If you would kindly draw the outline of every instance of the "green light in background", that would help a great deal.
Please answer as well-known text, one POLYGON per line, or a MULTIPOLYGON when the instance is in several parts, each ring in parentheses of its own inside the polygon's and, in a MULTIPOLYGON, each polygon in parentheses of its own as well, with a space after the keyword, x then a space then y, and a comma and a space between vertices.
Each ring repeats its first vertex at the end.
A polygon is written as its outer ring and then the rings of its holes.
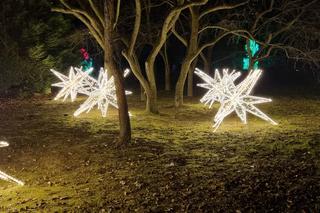
MULTIPOLYGON (((251 58, 255 56, 255 54, 259 51, 260 47, 259 46, 254 40, 250 39, 249 42, 249 46, 251 54, 251 58)), ((247 70, 249 69, 250 59, 248 55, 249 55, 249 53, 247 45, 245 45, 245 49, 247 53, 247 57, 246 55, 243 59, 243 70, 247 70)), ((259 67, 259 63, 258 61, 254 63, 253 68, 254 69, 258 69, 259 67)))

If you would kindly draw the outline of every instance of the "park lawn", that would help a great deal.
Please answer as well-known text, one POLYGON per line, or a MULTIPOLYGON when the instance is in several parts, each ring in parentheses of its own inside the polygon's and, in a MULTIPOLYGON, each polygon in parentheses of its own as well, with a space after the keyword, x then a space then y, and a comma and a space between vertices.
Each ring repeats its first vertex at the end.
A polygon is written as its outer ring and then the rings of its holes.
POLYGON ((11 146, 0 149, 0 169, 26 182, 23 187, 0 180, 0 212, 17 211, 30 211, 121 212, 195 212, 212 211, 231 212, 266 211, 275 212, 320 211, 320 98, 316 96, 306 97, 273 97, 274 102, 257 106, 264 112, 278 122, 277 127, 250 115, 248 125, 243 125, 235 115, 226 118, 216 133, 212 132, 212 120, 219 106, 215 104, 212 110, 198 103, 199 98, 187 99, 184 107, 178 110, 173 107, 172 98, 160 98, 160 115, 151 115, 144 112, 144 104, 134 96, 129 98, 129 105, 132 116, 132 142, 126 147, 117 148, 114 144, 117 134, 117 111, 111 107, 106 118, 102 118, 97 110, 81 115, 77 118, 71 116, 85 98, 80 98, 74 103, 54 101, 49 97, 42 97, 20 100, 11 100, 5 99, 0 101, 0 140, 8 141, 11 146))

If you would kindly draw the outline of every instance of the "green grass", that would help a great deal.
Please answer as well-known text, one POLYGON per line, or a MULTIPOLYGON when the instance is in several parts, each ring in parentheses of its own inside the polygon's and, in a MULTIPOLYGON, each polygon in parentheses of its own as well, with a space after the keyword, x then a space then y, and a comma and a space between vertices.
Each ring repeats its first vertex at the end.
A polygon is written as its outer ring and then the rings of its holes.
POLYGON ((0 107, 0 140, 10 141, 10 147, 0 149, 0 169, 25 181, 26 185, 22 187, 0 180, 0 211, 81 211, 97 212, 102 211, 138 212, 163 211, 199 212, 208 210, 223 211, 258 211, 267 210, 273 212, 311 210, 315 212, 320 210, 320 180, 319 176, 320 156, 320 100, 316 98, 295 98, 275 97, 273 103, 258 106, 267 114, 280 123, 275 127, 250 115, 248 125, 243 125, 235 115, 226 118, 217 132, 212 133, 212 119, 217 110, 217 105, 210 109, 198 103, 198 98, 187 99, 185 106, 178 110, 174 108, 171 100, 167 98, 160 99, 160 115, 151 115, 144 112, 144 103, 136 101, 137 97, 130 97, 129 102, 132 125, 132 143, 125 148, 118 149, 114 145, 118 129, 116 110, 110 109, 107 118, 102 118, 96 109, 75 119, 72 115, 84 98, 74 103, 61 103, 44 97, 31 100, 2 100, 0 107))

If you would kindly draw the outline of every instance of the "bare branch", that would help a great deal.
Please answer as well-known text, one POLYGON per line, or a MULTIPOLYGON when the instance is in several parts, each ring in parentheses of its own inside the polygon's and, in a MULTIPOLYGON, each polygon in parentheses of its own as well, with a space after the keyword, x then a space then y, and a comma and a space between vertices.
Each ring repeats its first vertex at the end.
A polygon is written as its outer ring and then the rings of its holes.
POLYGON ((118 22, 118 19, 120 14, 121 0, 117 0, 117 8, 116 12, 115 21, 113 26, 113 30, 115 28, 118 22))
POLYGON ((189 2, 175 8, 176 9, 171 10, 167 17, 166 18, 162 27, 162 28, 158 41, 155 45, 149 57, 155 59, 166 39, 167 34, 171 29, 178 18, 180 14, 181 11, 188 8, 193 6, 206 4, 208 0, 203 0, 199 1, 195 1, 189 2))
POLYGON ((71 10, 68 10, 60 8, 52 8, 52 11, 61 13, 74 15, 76 17, 82 22, 84 23, 89 30, 92 35, 97 41, 101 48, 104 49, 104 45, 103 38, 99 33, 97 33, 95 28, 89 23, 87 19, 78 13, 75 12, 71 10))
POLYGON ((273 10, 274 0, 271 0, 271 1, 270 5, 268 9, 259 14, 258 15, 251 29, 251 31, 255 30, 257 26, 257 25, 262 17, 273 10))
POLYGON ((207 15, 208 14, 218 11, 223 10, 233 9, 237 7, 239 7, 248 3, 248 0, 246 1, 238 4, 232 5, 225 5, 215 6, 211 8, 209 8, 204 11, 200 14, 199 19, 200 19, 207 15))
POLYGON ((182 37, 176 30, 174 26, 172 29, 172 31, 173 33, 180 42, 185 46, 189 45, 188 44, 187 40, 182 37))
POLYGON ((213 41, 207 43, 203 45, 198 49, 196 53, 192 59, 193 60, 206 48, 210 46, 212 46, 219 42, 221 39, 228 35, 237 32, 235 31, 228 31, 230 32, 226 32, 221 35, 213 40, 213 41))
POLYGON ((59 0, 67 9, 73 11, 75 13, 81 14, 83 16, 88 20, 89 20, 90 23, 95 30, 99 35, 99 36, 103 37, 102 29, 97 25, 98 21, 96 20, 85 11, 77 8, 73 8, 64 1, 66 0, 59 0))
POLYGON ((137 38, 137 37, 139 33, 141 22, 141 4, 140 0, 135 0, 136 9, 135 9, 136 11, 134 27, 131 37, 129 50, 128 51, 129 55, 132 55, 133 51, 137 38))
POLYGON ((104 27, 105 27, 105 23, 103 18, 103 14, 101 14, 95 5, 92 0, 88 0, 91 7, 95 14, 98 18, 100 20, 100 24, 104 27))

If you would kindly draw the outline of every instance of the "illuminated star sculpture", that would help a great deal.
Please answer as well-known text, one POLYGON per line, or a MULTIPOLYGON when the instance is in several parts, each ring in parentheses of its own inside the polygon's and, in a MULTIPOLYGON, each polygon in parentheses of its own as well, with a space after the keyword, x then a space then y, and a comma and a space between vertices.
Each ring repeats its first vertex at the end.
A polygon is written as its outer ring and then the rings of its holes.
MULTIPOLYGON (((0 172, 0 179, 2 179, 6 181, 13 182, 14 182, 20 185, 24 185, 24 183, 23 182, 19 180, 14 178, 15 177, 10 176, 5 173, 1 171, 0 172)), ((0 141, 0 149, 1 147, 5 147, 9 146, 9 143, 2 141, 0 141)))
MULTIPOLYGON (((59 99, 63 97, 63 102, 70 96, 73 102, 76 98, 78 93, 83 94, 88 96, 87 100, 81 105, 79 109, 75 111, 74 116, 77 116, 84 112, 89 112, 93 107, 97 105, 101 112, 103 117, 106 117, 107 112, 109 104, 117 108, 118 108, 116 97, 116 91, 113 77, 108 78, 107 72, 102 68, 100 70, 98 79, 95 79, 88 74, 89 72, 83 72, 81 68, 75 68, 71 67, 69 72, 69 76, 64 75, 52 69, 50 70, 62 81, 51 86, 61 87, 62 88, 58 93, 55 98, 55 100, 59 99)), ((124 72, 124 78, 129 74, 130 70, 126 69, 124 72)), ((126 90, 126 94, 130 94, 132 93, 126 90)))
MULTIPOLYGON (((218 94, 214 94, 215 90, 210 93, 213 98, 207 97, 208 100, 214 100, 220 101, 221 105, 217 113, 214 118, 215 123, 213 126, 215 131, 220 125, 225 117, 226 117, 234 111, 237 112, 236 113, 243 123, 247 124, 247 112, 248 112, 264 120, 269 122, 274 125, 278 124, 270 118, 256 107, 255 104, 267 103, 272 101, 271 99, 255 96, 250 95, 253 88, 262 73, 262 70, 255 70, 250 72, 246 78, 242 82, 237 85, 235 85, 232 77, 228 78, 220 85, 213 79, 212 85, 219 85, 218 87, 218 94), (223 86, 221 89, 219 86, 223 86)), ((224 77, 229 75, 224 72, 224 77)), ((206 89, 210 89, 209 90, 215 87, 211 87, 206 89)), ((240 77, 238 76, 234 76, 235 78, 240 77)))
MULTIPOLYGON (((53 86, 62 88, 58 93, 54 99, 57 100, 63 97, 63 101, 64 101, 70 96, 72 102, 76 99, 78 93, 89 95, 92 89, 94 82, 95 82, 93 78, 88 75, 92 71, 84 72, 83 73, 82 68, 75 68, 71 67, 68 76, 65 75, 52 69, 51 68, 51 72, 57 76, 61 81, 61 82, 53 84, 51 85, 53 86)), ((89 68, 92 69, 94 68, 89 68)))
MULTIPOLYGON (((98 109, 100 110, 103 117, 106 117, 107 112, 109 104, 110 104, 116 108, 118 108, 116 96, 116 91, 113 76, 109 78, 108 79, 108 74, 102 67, 100 70, 98 79, 93 90, 89 95, 89 96, 85 102, 80 106, 78 110, 75 111, 74 116, 77 116, 84 112, 89 112, 93 107, 97 105, 98 109)), ((124 77, 128 76, 129 70, 130 69, 126 69, 124 73, 124 77)), ((126 94, 131 94, 131 92, 126 90, 126 94)))
POLYGON ((206 83, 197 84, 197 86, 207 89, 208 89, 208 92, 201 98, 200 102, 206 104, 204 105, 209 105, 210 109, 215 101, 220 102, 224 101, 224 95, 225 97, 226 90, 232 90, 235 88, 234 81, 241 75, 240 72, 235 72, 235 70, 234 70, 230 73, 229 74, 228 69, 223 69, 222 76, 217 68, 215 71, 214 79, 202 71, 200 69, 196 68, 195 73, 196 74, 206 82, 206 83))

